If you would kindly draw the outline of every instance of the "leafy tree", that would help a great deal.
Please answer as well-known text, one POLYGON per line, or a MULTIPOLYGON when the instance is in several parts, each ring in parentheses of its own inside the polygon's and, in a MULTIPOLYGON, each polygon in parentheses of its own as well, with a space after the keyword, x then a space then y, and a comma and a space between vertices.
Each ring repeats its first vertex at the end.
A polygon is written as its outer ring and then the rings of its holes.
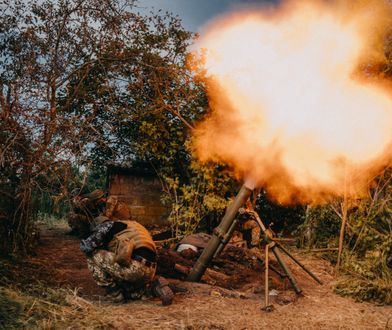
POLYGON ((257 198, 256 203, 256 210, 260 215, 263 220, 266 224, 271 226, 274 231, 285 234, 291 234, 299 225, 303 223, 305 215, 304 206, 290 206, 282 205, 273 202, 269 200, 267 191, 262 190, 261 191, 257 198))
POLYGON ((12 252, 28 249, 31 240, 32 222, 36 209, 33 204, 44 194, 56 195, 60 199, 67 195, 69 186, 65 182, 74 180, 76 176, 71 166, 93 167, 109 160, 127 160, 141 158, 157 163, 164 162, 160 172, 185 169, 190 157, 181 143, 187 139, 187 128, 203 111, 205 100, 202 87, 192 82, 192 75, 185 65, 186 50, 193 36, 181 27, 179 19, 168 14, 147 16, 142 16, 134 12, 133 1, 92 0, 28 1, 1 1, 0 36, 0 164, 1 173, 0 186, 3 234, 6 238, 5 248, 12 252))

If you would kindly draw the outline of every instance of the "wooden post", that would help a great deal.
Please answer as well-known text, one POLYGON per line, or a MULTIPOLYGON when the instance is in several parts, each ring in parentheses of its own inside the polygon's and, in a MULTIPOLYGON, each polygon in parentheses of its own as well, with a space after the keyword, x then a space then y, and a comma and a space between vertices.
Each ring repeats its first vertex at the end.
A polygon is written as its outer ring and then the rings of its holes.
POLYGON ((346 224, 347 220, 348 203, 347 192, 347 167, 345 170, 344 194, 344 198, 342 203, 341 206, 342 218, 341 216, 342 221, 340 231, 339 240, 338 255, 337 257, 336 272, 338 275, 341 262, 341 256, 343 248, 344 237, 346 224))
POLYGON ((269 274, 268 275, 269 265, 269 244, 266 244, 265 249, 265 308, 268 308, 269 304, 269 278, 268 280, 269 274))

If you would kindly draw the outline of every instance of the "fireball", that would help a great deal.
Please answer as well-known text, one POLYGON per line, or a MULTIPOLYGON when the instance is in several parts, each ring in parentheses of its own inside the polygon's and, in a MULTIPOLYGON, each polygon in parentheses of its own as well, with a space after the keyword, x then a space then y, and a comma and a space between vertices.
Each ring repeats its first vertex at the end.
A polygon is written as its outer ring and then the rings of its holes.
POLYGON ((202 63, 211 111, 210 115, 197 126, 194 136, 195 154, 203 161, 218 161, 230 164, 238 177, 251 179, 258 185, 264 187, 275 200, 283 203, 306 202, 319 202, 327 196, 348 194, 354 198, 363 194, 374 176, 389 163, 392 155, 389 147, 392 140, 392 99, 388 83, 377 71, 385 60, 383 45, 392 17, 390 6, 387 1, 291 1, 274 8, 260 8, 229 14, 214 21, 204 28, 194 50, 202 63))

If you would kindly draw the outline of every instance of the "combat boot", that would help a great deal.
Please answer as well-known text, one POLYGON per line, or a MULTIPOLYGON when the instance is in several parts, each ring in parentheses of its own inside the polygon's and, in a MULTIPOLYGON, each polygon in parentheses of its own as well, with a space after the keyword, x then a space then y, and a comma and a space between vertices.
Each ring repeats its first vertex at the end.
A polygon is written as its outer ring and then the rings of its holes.
POLYGON ((162 305, 166 306, 171 304, 174 296, 174 294, 169 285, 168 281, 164 278, 160 276, 156 276, 152 283, 151 287, 154 295, 160 298, 162 303, 162 305))
POLYGON ((112 303, 117 304, 125 303, 125 298, 123 292, 123 291, 120 287, 116 286, 108 286, 106 289, 106 297, 105 295, 106 300, 112 303))

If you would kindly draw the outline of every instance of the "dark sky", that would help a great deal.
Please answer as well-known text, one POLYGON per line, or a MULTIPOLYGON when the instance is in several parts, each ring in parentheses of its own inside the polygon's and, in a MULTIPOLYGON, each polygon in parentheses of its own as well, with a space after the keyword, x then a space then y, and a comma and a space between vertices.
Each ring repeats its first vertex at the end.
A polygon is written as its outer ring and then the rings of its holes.
POLYGON ((232 10, 235 10, 242 6, 258 4, 273 3, 278 1, 276 0, 138 0, 138 6, 142 7, 142 11, 146 10, 147 12, 152 6, 156 10, 161 9, 165 11, 169 11, 179 16, 182 20, 185 28, 192 31, 197 31, 206 22, 216 16, 232 10))

